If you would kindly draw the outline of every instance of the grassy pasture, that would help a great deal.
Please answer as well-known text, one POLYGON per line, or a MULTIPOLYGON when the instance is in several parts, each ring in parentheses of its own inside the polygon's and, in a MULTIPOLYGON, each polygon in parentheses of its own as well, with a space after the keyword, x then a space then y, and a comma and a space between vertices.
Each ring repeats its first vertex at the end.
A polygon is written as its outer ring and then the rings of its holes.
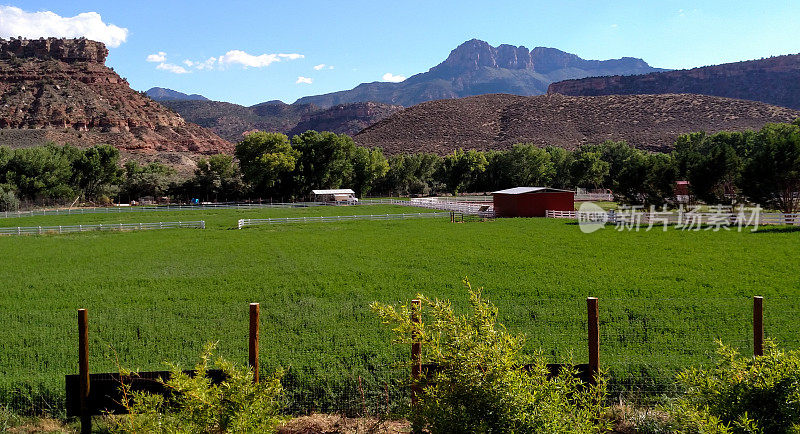
POLYGON ((293 224, 230 230, 240 218, 416 212, 401 206, 362 206, 339 208, 189 211, 36 217, 0 220, 5 227, 110 222, 206 220, 207 230, 160 230, 122 233, 99 232, 53 236, 0 237, 0 401, 22 408, 60 402, 64 374, 77 372, 76 308, 89 308, 92 372, 115 371, 117 365, 144 370, 162 369, 164 360, 190 365, 208 340, 219 340, 221 354, 244 364, 247 350, 247 302, 262 303, 261 357, 263 369, 288 368, 285 379, 299 408, 327 411, 361 406, 362 400, 383 407, 387 383, 392 403, 404 392, 391 385, 395 362, 408 354, 408 348, 390 346, 390 335, 366 308, 371 301, 396 302, 412 299, 416 292, 453 300, 456 307, 467 308, 461 279, 468 276, 499 307, 500 319, 512 330, 526 333, 531 351, 542 350, 553 362, 585 361, 585 296, 600 296, 601 322, 601 365, 609 370, 616 388, 629 384, 662 390, 676 368, 710 361, 716 337, 751 352, 751 295, 765 295, 766 333, 795 348, 800 344, 795 322, 800 310, 800 276, 797 272, 798 232, 772 228, 755 233, 674 231, 618 232, 609 227, 587 236, 569 221, 542 219, 502 219, 486 222, 449 223, 448 219, 293 224))

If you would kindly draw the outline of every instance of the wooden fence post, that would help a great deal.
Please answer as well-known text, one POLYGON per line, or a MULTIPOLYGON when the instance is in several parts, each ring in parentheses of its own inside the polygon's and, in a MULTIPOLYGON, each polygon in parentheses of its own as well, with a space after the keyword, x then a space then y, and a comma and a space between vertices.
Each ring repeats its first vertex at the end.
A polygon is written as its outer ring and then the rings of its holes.
POLYGON ((599 330, 598 307, 598 299, 595 297, 587 297, 588 321, 588 339, 589 361, 589 368, 591 376, 591 383, 596 385, 596 378, 599 373, 599 330))
POLYGON ((253 370, 253 382, 258 384, 259 380, 259 323, 260 307, 259 303, 250 303, 249 308, 250 306, 249 343, 249 365, 253 370))
POLYGON ((81 423, 81 433, 91 433, 91 415, 89 411, 88 402, 90 388, 89 369, 88 359, 89 355, 88 328, 88 315, 86 309, 78 309, 78 316, 79 342, 79 379, 80 383, 79 392, 80 417, 81 423))
POLYGON ((763 356, 763 341, 764 337, 763 324, 763 296, 753 296, 753 315, 754 349, 754 356, 763 356))
MULTIPOLYGON (((421 346, 420 337, 417 332, 413 332, 412 336, 411 359, 412 365, 411 369, 412 379, 411 397, 412 401, 412 407, 416 406, 418 400, 418 396, 421 391, 420 387, 421 373, 421 346)), ((416 325, 420 324, 421 320, 420 313, 421 301, 417 299, 411 301, 411 321, 416 325)))

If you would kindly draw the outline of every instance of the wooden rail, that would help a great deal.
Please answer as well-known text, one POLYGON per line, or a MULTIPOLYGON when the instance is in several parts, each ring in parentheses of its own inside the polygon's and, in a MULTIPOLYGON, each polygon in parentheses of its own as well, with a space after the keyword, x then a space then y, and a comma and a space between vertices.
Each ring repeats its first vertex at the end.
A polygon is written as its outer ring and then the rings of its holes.
POLYGON ((277 218, 255 219, 240 219, 238 222, 238 229, 250 226, 269 224, 303 223, 326 222, 354 221, 357 220, 395 220, 425 218, 447 217, 451 213, 439 212, 428 212, 426 213, 381 214, 373 215, 326 216, 293 217, 277 218))
POLYGON ((65 225, 53 226, 15 227, 0 228, 0 235, 62 234, 69 233, 95 231, 125 231, 144 230, 190 228, 197 229, 205 229, 205 221, 194 221, 182 222, 159 222, 137 223, 116 223, 94 224, 65 225))

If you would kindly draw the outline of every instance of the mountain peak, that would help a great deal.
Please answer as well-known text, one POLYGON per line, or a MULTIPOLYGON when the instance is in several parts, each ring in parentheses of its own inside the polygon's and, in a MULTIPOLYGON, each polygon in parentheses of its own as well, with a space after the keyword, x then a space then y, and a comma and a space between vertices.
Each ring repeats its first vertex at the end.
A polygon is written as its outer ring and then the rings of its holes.
POLYGON ((524 46, 502 44, 496 47, 480 39, 471 39, 454 48, 445 60, 426 72, 416 74, 399 83, 374 82, 361 84, 350 90, 300 98, 296 103, 312 103, 322 107, 354 102, 374 101, 397 105, 409 106, 425 101, 493 93, 506 93, 520 95, 537 95, 545 93, 548 85, 553 82, 573 78, 581 78, 593 76, 638 74, 659 71, 639 59, 628 58, 607 60, 585 60, 578 56, 554 48, 538 47, 530 50, 524 46))
POLYGON ((505 44, 495 47, 484 41, 476 39, 472 39, 461 44, 452 51, 446 60, 433 69, 443 66, 441 69, 456 69, 460 70, 469 69, 473 70, 483 67, 514 69, 527 69, 532 66, 529 50, 523 46, 516 46, 505 44))

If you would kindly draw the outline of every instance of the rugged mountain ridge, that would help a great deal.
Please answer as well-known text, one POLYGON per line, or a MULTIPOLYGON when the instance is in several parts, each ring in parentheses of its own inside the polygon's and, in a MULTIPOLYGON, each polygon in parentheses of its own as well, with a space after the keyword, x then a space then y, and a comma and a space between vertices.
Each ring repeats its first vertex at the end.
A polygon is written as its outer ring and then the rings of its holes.
POLYGON ((175 101, 192 100, 209 101, 209 99, 200 94, 187 94, 167 88, 154 87, 149 89, 145 93, 146 95, 155 101, 159 102, 166 101, 175 101))
POLYGON ((490 93, 506 93, 522 95, 537 95, 545 93, 550 83, 570 78, 578 78, 601 75, 638 74, 662 70, 650 66, 642 60, 628 57, 610 60, 585 60, 576 55, 552 48, 538 47, 530 50, 523 46, 503 45, 495 47, 481 40, 472 39, 452 50, 448 58, 428 71, 415 75, 400 83, 377 82, 363 83, 350 90, 300 98, 295 102, 301 104, 313 104, 323 107, 349 103, 370 101, 396 105, 410 106, 421 102, 439 99, 453 98, 490 93))
POLYGON ((598 143, 608 140, 625 140, 638 148, 654 151, 668 151, 678 136, 688 132, 756 129, 768 122, 788 122, 800 117, 800 111, 756 102, 700 95, 675 94, 659 95, 622 95, 577 97, 555 94, 525 97, 505 94, 490 94, 463 98, 425 102, 406 109, 363 130, 353 138, 361 145, 381 148, 388 154, 422 152, 449 153, 459 148, 485 150, 509 149, 515 143, 529 143, 574 148, 587 143, 598 143))
POLYGON ((37 40, 15 39, 8 40, 0 39, 0 145, 27 146, 52 142, 86 146, 105 143, 116 146, 126 155, 134 154, 162 159, 172 163, 185 161, 184 156, 232 151, 233 145, 212 132, 186 121, 175 113, 130 88, 127 82, 104 64, 108 52, 103 43, 84 39, 71 39, 44 38, 37 40))
POLYGON ((679 93, 690 93, 735 98, 762 102, 796 109, 800 109, 800 54, 794 54, 761 59, 688 69, 653 73, 643 75, 596 77, 563 81, 551 84, 547 92, 577 96, 679 93))
POLYGON ((280 101, 270 101, 247 107, 231 103, 215 101, 200 101, 177 100, 160 102, 164 105, 181 114, 185 119, 212 130, 226 139, 235 142, 241 140, 244 133, 254 130, 281 132, 290 135, 299 134, 309 129, 354 135, 362 129, 402 109, 402 107, 376 103, 358 103, 342 105, 324 109, 312 104, 286 104, 280 101))

